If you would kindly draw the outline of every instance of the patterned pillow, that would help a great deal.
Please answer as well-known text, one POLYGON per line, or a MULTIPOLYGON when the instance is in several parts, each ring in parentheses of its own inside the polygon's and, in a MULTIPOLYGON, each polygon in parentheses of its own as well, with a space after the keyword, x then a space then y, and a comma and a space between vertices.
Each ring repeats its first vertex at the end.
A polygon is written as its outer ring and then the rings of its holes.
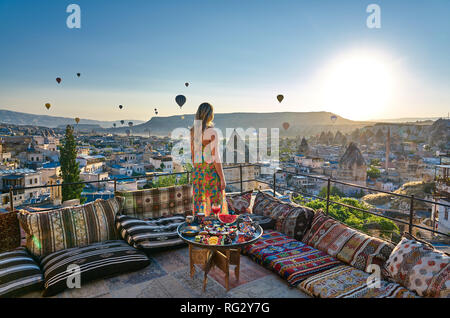
POLYGON ((140 249, 153 249, 176 246, 183 245, 184 241, 178 236, 177 227, 185 221, 185 216, 180 215, 169 217, 164 217, 155 219, 141 220, 133 217, 122 215, 118 215, 116 218, 116 227, 122 238, 130 245, 140 249))
POLYGON ((23 210, 19 212, 19 220, 26 234, 26 245, 28 249, 34 256, 39 257, 69 248, 85 246, 97 242, 117 239, 118 237, 115 227, 115 217, 121 206, 120 199, 113 198, 106 200, 99 199, 95 201, 81 206, 69 207, 51 211, 43 212, 29 212, 23 210))
POLYGON ((42 273, 38 264, 33 259, 24 247, 20 247, 8 252, 0 253, 0 298, 13 297, 17 297, 27 293, 42 289, 43 281, 44 281, 42 273))
POLYGON ((417 239, 405 232, 402 239, 394 249, 385 265, 391 279, 398 283, 422 296, 429 297, 439 297, 446 298, 450 297, 450 255, 437 250, 433 246, 426 242, 417 239))
POLYGON ((8 251, 16 248, 20 246, 21 240, 21 236, 19 222, 17 217, 17 213, 15 210, 14 212, 2 213, 0 211, 0 252, 8 251))
POLYGON ((363 271, 367 271, 367 266, 371 264, 378 264, 381 270, 389 257, 394 247, 392 244, 365 234, 353 229, 342 223, 326 215, 319 210, 315 215, 310 228, 303 238, 304 243, 316 248, 338 258, 341 261, 363 271))
POLYGON ((226 198, 228 209, 232 211, 236 214, 241 214, 250 212, 249 211, 249 207, 251 202, 252 196, 252 192, 254 191, 249 191, 241 194, 231 195, 227 195, 226 198))
POLYGON ((43 296, 52 296, 70 287, 66 283, 75 281, 74 275, 76 270, 70 270, 68 266, 73 265, 79 266, 81 289, 84 288, 84 284, 90 281, 117 274, 138 270, 151 264, 149 258, 142 252, 128 245, 127 242, 119 241, 110 241, 98 243, 83 247, 71 248, 53 253, 41 259, 41 265, 44 272, 45 282, 43 296))
POLYGON ((124 198, 124 206, 121 214, 132 216, 141 219, 154 218, 179 214, 192 214, 193 204, 192 185, 181 185, 162 188, 158 188, 133 191, 116 192, 116 196, 124 198))
POLYGON ((255 198, 252 210, 252 214, 267 216, 271 217, 272 211, 274 206, 275 207, 279 202, 279 200, 268 194, 266 194, 260 191, 259 190, 255 198))
POLYGON ((275 230, 278 231, 298 240, 301 240, 306 232, 309 228, 315 213, 312 209, 292 203, 286 203, 270 195, 259 192, 256 197, 253 207, 253 213, 257 215, 267 216, 276 221, 275 230))

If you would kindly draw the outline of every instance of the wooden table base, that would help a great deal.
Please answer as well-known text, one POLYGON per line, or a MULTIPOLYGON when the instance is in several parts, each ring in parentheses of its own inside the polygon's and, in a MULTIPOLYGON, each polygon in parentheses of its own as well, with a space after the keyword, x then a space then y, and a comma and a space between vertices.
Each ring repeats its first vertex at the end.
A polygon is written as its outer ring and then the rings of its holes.
POLYGON ((199 248, 189 244, 190 275, 192 279, 196 271, 194 265, 203 265, 204 272, 203 291, 204 292, 206 288, 207 280, 209 271, 216 265, 221 271, 225 273, 225 287, 228 292, 229 288, 229 269, 230 265, 235 265, 235 275, 237 280, 239 280, 240 262, 240 249, 231 249, 218 247, 216 248, 199 248))

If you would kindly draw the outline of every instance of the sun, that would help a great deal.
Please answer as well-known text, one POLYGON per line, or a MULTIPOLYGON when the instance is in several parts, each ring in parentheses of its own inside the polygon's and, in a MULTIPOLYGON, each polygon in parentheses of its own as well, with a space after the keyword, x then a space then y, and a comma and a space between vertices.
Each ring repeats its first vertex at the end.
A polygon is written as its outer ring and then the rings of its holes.
POLYGON ((364 51, 357 51, 341 56, 334 60, 327 66, 322 75, 322 97, 324 105, 328 110, 349 119, 366 120, 386 113, 388 107, 392 99, 394 80, 394 71, 390 61, 382 55, 364 51))

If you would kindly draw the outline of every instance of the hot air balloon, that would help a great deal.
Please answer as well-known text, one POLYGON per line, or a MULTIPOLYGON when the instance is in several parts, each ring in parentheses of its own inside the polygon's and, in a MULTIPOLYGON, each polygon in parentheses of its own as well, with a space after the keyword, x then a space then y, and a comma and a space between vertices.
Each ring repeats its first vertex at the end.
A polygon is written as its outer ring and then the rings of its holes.
POLYGON ((177 104, 181 107, 180 108, 184 105, 186 101, 186 97, 182 95, 177 95, 175 99, 177 104))
POLYGON ((120 121, 122 125, 124 124, 124 120, 122 120, 120 121))
POLYGON ((116 123, 113 123, 113 127, 116 128, 116 123))
POLYGON ((134 126, 133 125, 133 122, 129 122, 128 125, 130 127, 134 126))
POLYGON ((46 103, 45 106, 47 109, 48 111, 50 109, 51 105, 50 103, 46 103))
POLYGON ((123 105, 119 105, 119 109, 122 109, 123 107, 123 105))
POLYGON ((58 84, 60 84, 62 80, 60 77, 57 77, 56 80, 58 84))
POLYGON ((158 110, 155 108, 154 110, 156 115, 158 115, 158 110))
POLYGON ((333 123, 335 123, 337 119, 337 116, 336 115, 332 115, 330 118, 333 123))
POLYGON ((77 77, 80 77, 81 75, 81 73, 77 73, 77 77))
POLYGON ((186 81, 185 86, 188 87, 189 85, 188 81, 187 83, 186 81))
POLYGON ((80 118, 76 117, 75 120, 76 123, 78 124, 80 122, 80 118))
POLYGON ((286 122, 284 124, 283 122, 283 127, 286 131, 290 126, 290 124, 286 122))
POLYGON ((277 95, 277 99, 279 102, 280 104, 283 100, 284 98, 284 96, 280 94, 281 95, 277 95))

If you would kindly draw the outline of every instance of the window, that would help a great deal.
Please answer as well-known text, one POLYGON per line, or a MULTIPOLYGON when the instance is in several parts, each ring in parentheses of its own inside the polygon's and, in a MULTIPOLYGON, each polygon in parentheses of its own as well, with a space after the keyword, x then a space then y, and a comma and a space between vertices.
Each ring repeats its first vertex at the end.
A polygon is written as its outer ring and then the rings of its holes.
POLYGON ((445 215, 444 216, 445 220, 448 220, 448 216, 449 212, 448 214, 449 208, 446 208, 445 206, 445 213, 444 211, 445 215))
POLYGON ((38 182, 38 179, 36 177, 35 179, 35 184, 39 183, 38 182))
POLYGON ((29 184, 32 185, 33 181, 32 183, 32 179, 29 179, 29 184))

